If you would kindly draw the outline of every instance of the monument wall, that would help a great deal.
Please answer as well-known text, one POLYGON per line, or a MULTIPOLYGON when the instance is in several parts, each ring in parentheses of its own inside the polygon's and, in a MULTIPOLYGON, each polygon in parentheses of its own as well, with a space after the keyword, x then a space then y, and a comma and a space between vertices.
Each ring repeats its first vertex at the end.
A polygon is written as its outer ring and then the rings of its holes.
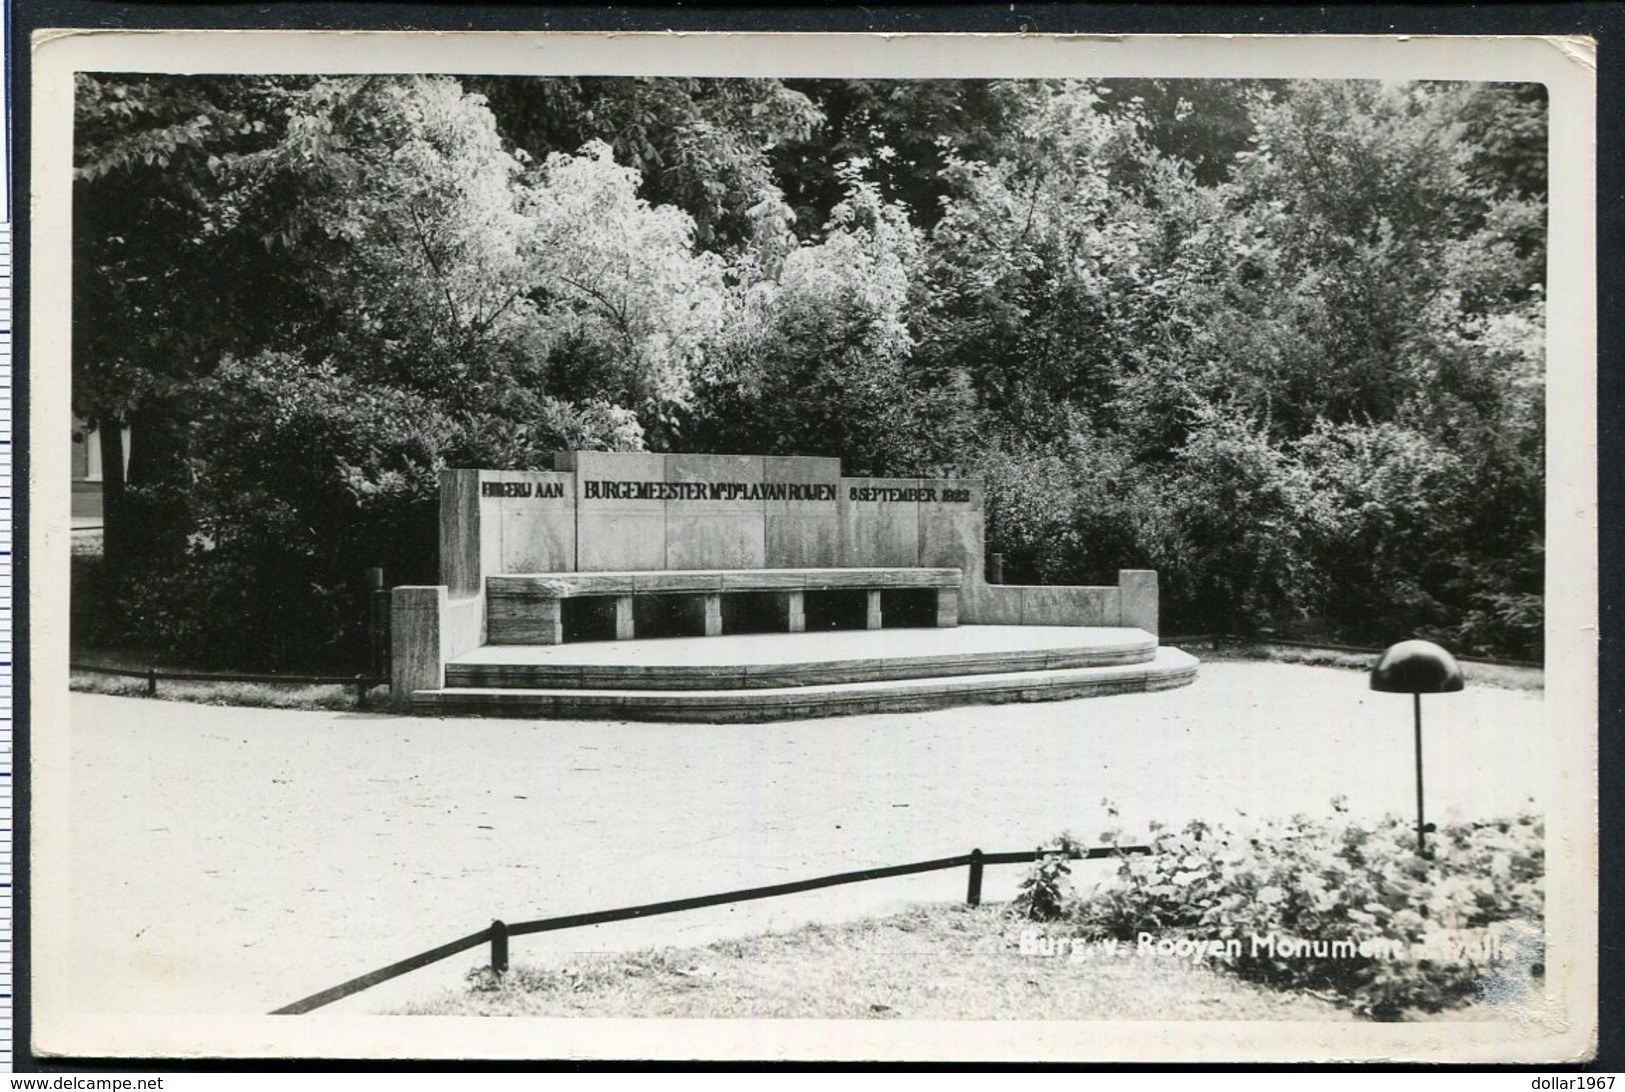
POLYGON ((881 479, 842 476, 837 458, 576 452, 558 454, 552 471, 443 470, 440 478, 440 545, 442 585, 396 587, 392 639, 396 654, 393 686, 400 695, 443 686, 445 662, 486 644, 490 623, 485 578, 498 575, 588 572, 601 573, 715 569, 958 568, 963 575, 951 624, 1129 626, 1157 633, 1158 589, 1156 572, 1123 570, 1113 586, 1020 586, 987 583, 984 570, 984 488, 973 479, 881 479))
POLYGON ((442 576, 454 596, 475 593, 482 576, 519 573, 784 568, 955 567, 981 575, 983 486, 970 479, 889 479, 844 477, 835 458, 591 452, 559 453, 552 472, 460 470, 444 471, 442 494, 442 576))

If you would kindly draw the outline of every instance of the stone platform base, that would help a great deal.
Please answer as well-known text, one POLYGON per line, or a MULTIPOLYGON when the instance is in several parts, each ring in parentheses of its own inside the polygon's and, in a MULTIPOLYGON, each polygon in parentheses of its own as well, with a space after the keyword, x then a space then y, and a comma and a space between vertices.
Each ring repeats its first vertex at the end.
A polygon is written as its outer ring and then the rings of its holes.
POLYGON ((486 646, 446 664, 446 688, 413 692, 411 706, 419 712, 512 717, 709 722, 751 722, 851 714, 926 710, 966 704, 1054 700, 1168 689, 1189 684, 1196 676, 1197 660, 1174 648, 1159 648, 1150 633, 1130 627, 964 626, 953 629, 911 629, 580 643, 557 646, 486 646))

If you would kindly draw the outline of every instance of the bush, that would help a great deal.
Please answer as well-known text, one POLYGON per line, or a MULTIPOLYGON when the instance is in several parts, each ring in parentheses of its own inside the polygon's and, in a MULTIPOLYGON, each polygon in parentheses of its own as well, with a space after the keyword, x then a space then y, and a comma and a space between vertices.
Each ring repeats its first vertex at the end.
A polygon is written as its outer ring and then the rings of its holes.
POLYGON ((1066 584, 1071 583, 1116 583, 1118 569, 1144 564, 1145 556, 1135 543, 1135 471, 1118 447, 1089 428, 1081 418, 1073 414, 1066 424, 1065 438, 1053 444, 1037 444, 1014 437, 1001 438, 1006 450, 990 450, 981 457, 974 472, 986 481, 988 550, 1004 553, 1006 583, 1066 584))
POLYGON ((435 584, 438 471, 447 465, 527 469, 545 465, 553 449, 635 446, 643 440, 630 413, 602 404, 574 405, 516 389, 508 395, 517 407, 515 420, 474 408, 454 413, 422 393, 371 381, 282 354, 263 354, 249 361, 227 361, 196 393, 205 411, 192 430, 190 481, 153 507, 184 511, 190 531, 179 554, 145 558, 123 577, 115 604, 129 644, 191 666, 253 670, 314 669, 348 674, 365 664, 365 569, 382 565, 391 584, 435 584))
POLYGON ((1070 902, 1067 916, 1086 933, 1141 945, 1143 935, 1163 951, 1204 955, 1249 980, 1328 995, 1365 1016, 1391 1021, 1413 1011, 1437 1012, 1478 997, 1508 969, 1501 965, 1513 945, 1537 943, 1543 917, 1543 823, 1537 816, 1443 827, 1430 839, 1431 859, 1417 855, 1411 823, 1392 815, 1370 826, 1353 821, 1336 801, 1329 821, 1297 816, 1241 831, 1194 821, 1178 831, 1155 829, 1150 856, 1121 857, 1115 877, 1087 898, 1070 902))
POLYGON ((1347 642, 1379 644, 1402 632, 1447 642, 1457 653, 1540 659, 1544 626, 1543 591, 1544 563, 1539 460, 1514 461, 1488 441, 1441 438, 1398 424, 1333 425, 1321 420, 1310 435, 1290 446, 1290 454, 1311 478, 1323 518, 1306 522, 1306 554, 1318 571, 1338 574, 1318 604, 1347 642))
POLYGON ((1012 904, 1012 913, 1032 921, 1050 921, 1062 917, 1066 910, 1067 880, 1070 873, 1069 855, 1079 850, 1080 846, 1069 834, 1063 833, 1049 850, 1039 846, 1040 858, 1021 883, 1019 892, 1012 904))
POLYGON ((1332 574, 1314 564, 1305 543, 1325 517, 1324 504, 1305 468, 1272 442, 1263 426, 1233 408, 1205 408, 1159 490, 1141 494, 1151 510, 1141 519, 1144 544, 1167 587, 1169 624, 1201 631, 1254 633, 1282 617, 1301 617, 1312 611, 1324 596, 1332 574))

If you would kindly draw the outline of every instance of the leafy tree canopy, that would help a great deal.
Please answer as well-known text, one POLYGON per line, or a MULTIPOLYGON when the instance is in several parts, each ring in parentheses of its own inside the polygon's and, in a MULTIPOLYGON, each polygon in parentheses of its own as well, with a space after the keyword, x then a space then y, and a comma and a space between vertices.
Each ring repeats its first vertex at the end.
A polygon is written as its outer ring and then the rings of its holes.
POLYGON ((108 556, 121 596, 108 628, 189 653, 225 649, 224 626, 276 614, 282 658, 348 656, 354 558, 384 559, 401 574, 432 574, 432 547, 408 529, 432 524, 434 474, 442 465, 537 466, 567 446, 838 454, 853 474, 975 473, 989 480, 989 534, 1014 579, 1088 583, 1131 563, 1160 569, 1170 630, 1316 626, 1351 640, 1428 632, 1467 650, 1539 655, 1542 572, 1546 98, 1540 87, 1489 84, 1143 80, 758 80, 454 77, 196 77, 81 75, 76 102, 74 407, 119 455, 119 424, 133 425, 129 481, 108 481, 108 556))

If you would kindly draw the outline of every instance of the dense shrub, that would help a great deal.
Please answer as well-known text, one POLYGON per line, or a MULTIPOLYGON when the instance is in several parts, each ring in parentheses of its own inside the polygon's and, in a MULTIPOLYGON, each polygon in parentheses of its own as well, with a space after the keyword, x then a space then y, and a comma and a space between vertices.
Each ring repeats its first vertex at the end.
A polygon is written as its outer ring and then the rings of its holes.
POLYGON ((1185 445, 1177 451, 1173 471, 1160 479, 1161 488, 1145 500, 1153 515, 1146 520, 1147 548, 1170 588, 1173 608, 1184 625, 1199 631, 1254 632, 1279 616, 1312 614, 1333 574, 1314 565, 1304 544, 1324 518, 1324 504, 1304 467, 1271 443, 1265 431, 1232 410, 1206 410, 1185 445))
POLYGON ((1401 424, 1332 425, 1322 420, 1311 434, 1291 446, 1291 455, 1309 482, 1319 518, 1301 521, 1304 554, 1317 572, 1336 575, 1318 601, 1318 614, 1338 620, 1347 639, 1375 645, 1398 633, 1413 633, 1444 641, 1461 653, 1540 659, 1544 616, 1541 594, 1543 568, 1538 457, 1513 468, 1480 448, 1480 440, 1450 442, 1401 424))
POLYGON ((365 568, 381 565, 392 584, 436 583, 437 473, 443 466, 541 467, 554 449, 627 446, 642 440, 627 414, 600 406, 577 407, 515 391, 531 410, 525 423, 475 411, 452 415, 425 396, 277 353, 228 362, 198 392, 210 411, 200 416, 192 438, 191 486, 171 502, 186 507, 194 529, 181 556, 157 559, 126 574, 118 597, 127 638, 154 652, 194 665, 259 670, 296 667, 349 672, 362 668, 365 568))
POLYGON ((847 196, 833 209, 821 242, 796 246, 782 202, 766 197, 754 212, 758 231, 732 268, 736 282, 731 325, 714 347, 714 367, 699 401, 704 408, 690 422, 685 442, 711 450, 841 457, 845 473, 856 475, 919 475, 962 457, 973 431, 968 393, 960 375, 932 373, 913 364, 914 336, 908 323, 911 300, 917 292, 922 241, 905 208, 887 201, 865 175, 868 164, 853 162, 839 168, 847 196))
MULTIPOLYGON (((530 467, 546 448, 608 447, 839 455, 848 474, 986 476, 988 539, 1013 582, 1100 583, 1125 566, 1159 570, 1165 633, 1294 629, 1353 644, 1429 635, 1463 654, 1542 656, 1547 101, 1539 85, 1300 81, 824 81, 596 80, 81 75, 75 86, 74 413, 110 440, 130 426, 126 489, 107 482, 105 567, 138 644, 184 646, 262 667, 294 655, 332 660, 348 582, 368 563, 416 577, 431 556, 433 471, 445 463, 530 467)), ((117 628, 114 612, 78 611, 101 632, 117 628)))
POLYGON ((987 548, 1005 554, 1005 580, 1010 583, 1116 583, 1117 569, 1138 567, 1148 560, 1137 542, 1142 498, 1138 496, 1136 470, 1111 441, 1098 436, 1075 416, 1065 440, 1041 447, 1010 443, 1005 450, 988 451, 974 470, 986 483, 987 548))
POLYGON ((1537 817, 1444 826, 1430 840, 1431 858, 1418 856, 1410 822, 1391 816, 1373 824, 1357 823, 1336 802, 1330 820, 1298 816, 1234 829, 1193 821, 1180 830, 1154 829, 1149 856, 1122 856, 1114 876, 1085 899, 1070 899, 1066 915, 1086 934, 1207 958, 1250 980, 1329 995, 1370 1018, 1397 1019, 1412 1011, 1435 1012, 1473 999, 1505 972, 1519 945, 1536 951, 1543 914, 1543 822, 1537 817))
POLYGON ((1079 845, 1069 834, 1063 833, 1052 847, 1039 847, 1039 859, 1021 883, 1017 896, 1012 902, 1011 911, 1018 916, 1035 921, 1050 921, 1062 917, 1067 909, 1068 879, 1070 872, 1070 855, 1079 849, 1079 845))

